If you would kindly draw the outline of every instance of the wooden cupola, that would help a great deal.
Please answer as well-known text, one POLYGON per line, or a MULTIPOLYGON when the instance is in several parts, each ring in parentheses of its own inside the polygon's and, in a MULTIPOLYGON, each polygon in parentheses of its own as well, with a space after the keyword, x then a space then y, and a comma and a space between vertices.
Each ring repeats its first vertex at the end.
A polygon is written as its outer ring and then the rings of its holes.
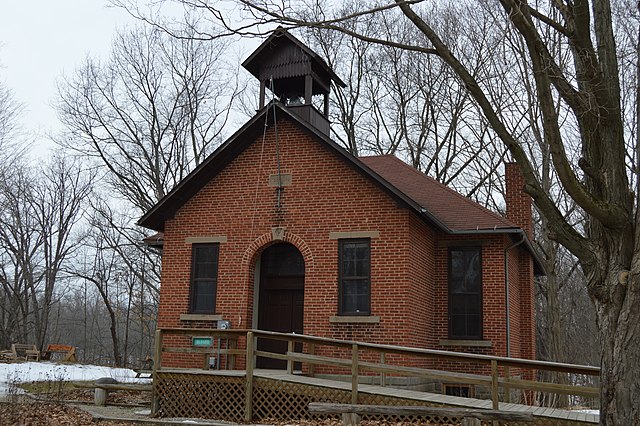
POLYGON ((243 67, 260 81, 260 91, 259 108, 263 108, 265 104, 266 89, 270 89, 277 98, 294 113, 323 133, 329 135, 330 130, 328 117, 329 111, 329 95, 332 80, 337 86, 345 87, 345 83, 339 78, 323 59, 283 28, 278 28, 242 63, 243 67), (312 99, 314 95, 323 95, 321 112, 313 104, 312 99))

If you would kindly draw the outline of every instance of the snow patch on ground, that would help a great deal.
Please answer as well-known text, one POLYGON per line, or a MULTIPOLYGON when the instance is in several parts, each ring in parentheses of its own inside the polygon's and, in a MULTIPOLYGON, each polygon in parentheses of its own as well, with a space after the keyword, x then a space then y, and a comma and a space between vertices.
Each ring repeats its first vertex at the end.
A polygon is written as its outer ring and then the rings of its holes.
POLYGON ((6 395, 13 384, 41 381, 85 381, 94 380, 103 377, 109 377, 121 382, 149 383, 150 379, 143 379, 135 378, 136 373, 130 369, 105 367, 92 365, 70 364, 59 364, 51 362, 22 362, 6 364, 0 363, 0 395, 6 395))

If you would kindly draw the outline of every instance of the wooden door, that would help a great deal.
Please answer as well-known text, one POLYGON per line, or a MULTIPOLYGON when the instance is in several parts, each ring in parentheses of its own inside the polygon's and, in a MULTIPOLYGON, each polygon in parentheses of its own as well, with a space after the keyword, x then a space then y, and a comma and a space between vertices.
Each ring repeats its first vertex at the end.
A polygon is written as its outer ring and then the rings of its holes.
MULTIPOLYGON (((304 268, 300 252, 292 244, 278 244, 265 250, 262 257, 258 315, 258 328, 262 330, 303 334, 304 295, 304 268)), ((258 343, 258 350, 266 351, 284 354, 287 350, 287 342, 276 340, 259 338, 258 343)), ((286 361, 259 357, 256 366, 262 368, 282 369, 286 368, 286 361)))

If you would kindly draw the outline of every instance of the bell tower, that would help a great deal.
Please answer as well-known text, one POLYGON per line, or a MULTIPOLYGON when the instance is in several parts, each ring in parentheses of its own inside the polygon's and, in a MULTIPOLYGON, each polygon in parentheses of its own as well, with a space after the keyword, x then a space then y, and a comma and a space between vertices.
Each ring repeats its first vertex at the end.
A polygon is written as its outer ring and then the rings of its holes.
POLYGON ((242 63, 243 67, 260 81, 260 91, 259 106, 261 110, 265 106, 266 89, 270 90, 287 108, 321 132, 328 136, 330 132, 329 111, 329 95, 332 80, 339 87, 347 86, 318 55, 283 28, 278 28, 242 63), (322 105, 319 109, 314 106, 313 97, 317 95, 322 96, 322 105))

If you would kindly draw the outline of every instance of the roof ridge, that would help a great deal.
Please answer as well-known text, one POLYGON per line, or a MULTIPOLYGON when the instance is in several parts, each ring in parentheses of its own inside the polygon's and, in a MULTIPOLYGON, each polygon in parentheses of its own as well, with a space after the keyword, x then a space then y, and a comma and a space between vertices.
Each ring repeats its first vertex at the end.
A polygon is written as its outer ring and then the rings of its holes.
POLYGON ((484 211, 494 216, 494 217, 515 228, 521 228, 521 227, 507 219, 507 218, 483 206, 479 202, 474 201, 435 179, 423 172, 422 172, 408 164, 393 154, 384 154, 382 155, 377 155, 358 157, 361 158, 390 158, 397 162, 407 169, 411 170, 412 173, 416 174, 422 178, 428 179, 434 183, 439 187, 458 197, 458 198, 477 209, 484 211))

